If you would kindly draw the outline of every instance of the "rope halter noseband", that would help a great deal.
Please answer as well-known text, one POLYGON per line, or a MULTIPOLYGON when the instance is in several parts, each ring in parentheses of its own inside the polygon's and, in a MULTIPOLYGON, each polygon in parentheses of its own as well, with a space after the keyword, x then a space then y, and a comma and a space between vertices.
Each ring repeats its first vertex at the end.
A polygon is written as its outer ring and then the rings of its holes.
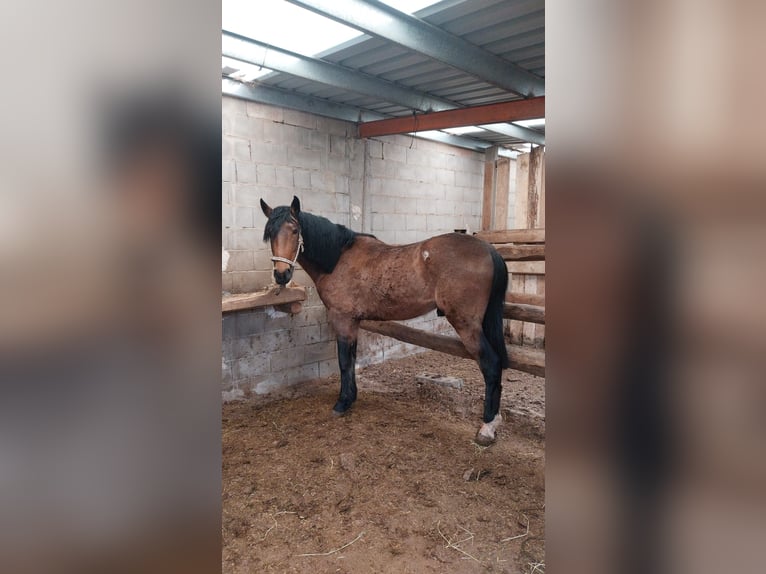
POLYGON ((299 230, 298 239, 298 243, 297 250, 295 256, 292 260, 285 258, 277 256, 272 256, 271 259, 273 263, 273 269, 274 267, 274 263, 279 262, 287 263, 293 270, 300 254, 304 249, 304 244, 303 240, 302 235, 299 230))

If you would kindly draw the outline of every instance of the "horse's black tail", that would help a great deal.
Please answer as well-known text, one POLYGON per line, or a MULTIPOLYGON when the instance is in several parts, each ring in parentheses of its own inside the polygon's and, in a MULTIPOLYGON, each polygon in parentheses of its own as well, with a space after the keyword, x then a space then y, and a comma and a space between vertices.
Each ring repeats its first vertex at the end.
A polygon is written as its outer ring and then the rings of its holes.
POLYGON ((501 361, 501 369, 509 368, 509 361, 503 333, 503 310, 508 281, 508 273, 506 265, 499 253, 491 247, 491 254, 493 265, 493 277, 490 296, 485 312, 482 325, 484 336, 491 347, 497 354, 501 361))

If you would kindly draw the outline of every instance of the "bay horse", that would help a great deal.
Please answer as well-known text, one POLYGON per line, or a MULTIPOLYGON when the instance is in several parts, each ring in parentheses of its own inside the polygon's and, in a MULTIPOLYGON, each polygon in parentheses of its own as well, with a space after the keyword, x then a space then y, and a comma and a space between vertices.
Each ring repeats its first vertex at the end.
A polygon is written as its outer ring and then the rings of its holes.
POLYGON ((368 234, 358 233, 325 218, 302 211, 299 199, 294 196, 291 205, 272 208, 261 199, 260 204, 267 221, 262 240, 270 241, 275 282, 285 286, 291 279, 297 262, 309 274, 327 310, 328 319, 337 334, 337 348, 341 379, 340 395, 333 409, 334 414, 343 415, 357 399, 355 375, 358 330, 361 320, 402 320, 417 317, 434 309, 453 326, 469 353, 478 363, 485 382, 483 423, 475 438, 477 444, 488 445, 495 441, 495 430, 502 420, 499 414, 502 370, 508 367, 508 358, 503 335, 503 307, 508 278, 506 266, 502 258, 491 245, 470 235, 449 233, 408 245, 389 245, 368 234))

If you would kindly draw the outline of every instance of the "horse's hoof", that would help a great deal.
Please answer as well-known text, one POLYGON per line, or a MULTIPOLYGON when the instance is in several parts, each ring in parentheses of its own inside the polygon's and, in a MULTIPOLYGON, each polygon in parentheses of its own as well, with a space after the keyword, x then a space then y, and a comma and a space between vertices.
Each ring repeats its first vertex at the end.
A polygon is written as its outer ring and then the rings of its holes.
POLYGON ((333 416, 339 417, 341 416, 345 416, 350 409, 352 404, 347 404, 340 401, 337 402, 332 411, 333 416))
POLYGON ((496 439, 493 437, 489 437, 482 434, 481 433, 477 433, 473 441, 480 446, 485 447, 489 446, 494 443, 496 439))

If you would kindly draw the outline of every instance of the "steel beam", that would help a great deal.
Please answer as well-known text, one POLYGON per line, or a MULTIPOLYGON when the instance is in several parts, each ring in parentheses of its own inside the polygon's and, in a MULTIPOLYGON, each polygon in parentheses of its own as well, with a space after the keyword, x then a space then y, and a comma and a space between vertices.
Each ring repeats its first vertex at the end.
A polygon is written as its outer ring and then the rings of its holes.
POLYGON ((414 16, 403 13, 377 0, 287 0, 292 3, 367 33, 395 43, 461 70, 496 86, 525 97, 544 95, 545 80, 483 49, 414 16))
MULTIPOLYGON (((360 137, 368 137, 425 130, 445 129, 451 127, 492 124, 544 117, 545 113, 545 97, 536 98, 443 111, 404 117, 400 117, 363 123, 359 129, 360 137)), ((532 131, 525 128, 518 127, 523 130, 532 131)))
POLYGON ((491 124, 483 124, 478 127, 510 137, 539 145, 545 145, 545 136, 537 131, 510 123, 495 123, 491 124))
MULTIPOLYGON (((267 86, 247 84, 226 78, 222 78, 222 94, 249 101, 288 108, 355 123, 383 118, 387 117, 358 107, 333 102, 267 86)), ((489 144, 471 138, 436 132, 435 133, 419 134, 415 137, 440 142, 475 151, 483 151, 489 144)))
POLYGON ((372 76, 331 63, 285 50, 281 48, 223 30, 222 55, 237 60, 351 91, 361 94, 380 98, 386 101, 424 112, 451 109, 457 107, 454 103, 421 93, 372 76))
MULTIPOLYGON (((457 109, 456 105, 449 101, 413 90, 334 64, 296 53, 224 30, 223 34, 222 55, 243 62, 355 92, 361 94, 379 98, 412 109, 426 112, 457 109)), ((499 124, 495 127, 481 126, 493 132, 542 145, 540 134, 527 128, 499 124)))

